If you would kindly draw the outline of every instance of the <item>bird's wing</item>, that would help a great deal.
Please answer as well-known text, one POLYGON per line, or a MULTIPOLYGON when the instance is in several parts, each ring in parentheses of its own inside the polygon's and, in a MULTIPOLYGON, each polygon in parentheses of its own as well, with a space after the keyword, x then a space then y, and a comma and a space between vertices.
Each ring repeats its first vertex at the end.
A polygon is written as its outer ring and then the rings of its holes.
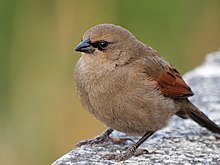
POLYGON ((188 97, 194 95, 190 88, 182 78, 182 77, 178 71, 172 66, 167 62, 160 57, 159 56, 155 56, 152 58, 153 57, 148 57, 149 61, 151 61, 151 65, 153 65, 153 67, 151 66, 146 69, 151 69, 150 74, 151 72, 150 77, 154 80, 158 82, 159 89, 161 90, 164 96, 174 98, 183 98, 188 97))

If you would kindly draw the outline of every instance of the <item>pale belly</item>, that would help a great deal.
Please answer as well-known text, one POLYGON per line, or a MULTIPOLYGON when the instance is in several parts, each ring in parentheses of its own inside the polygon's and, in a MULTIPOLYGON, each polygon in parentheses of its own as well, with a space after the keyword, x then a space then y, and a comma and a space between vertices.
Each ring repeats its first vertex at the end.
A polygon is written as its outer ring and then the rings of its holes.
POLYGON ((128 90, 123 91, 123 90, 115 95, 111 95, 107 97, 106 94, 98 94, 96 97, 89 95, 91 105, 93 108, 92 112, 89 110, 95 117, 106 125, 106 126, 128 134, 141 136, 148 131, 156 131, 166 126, 170 118, 177 110, 175 109, 173 100, 169 98, 166 98, 154 92, 138 89, 138 93, 135 89, 132 91, 126 91, 128 90))

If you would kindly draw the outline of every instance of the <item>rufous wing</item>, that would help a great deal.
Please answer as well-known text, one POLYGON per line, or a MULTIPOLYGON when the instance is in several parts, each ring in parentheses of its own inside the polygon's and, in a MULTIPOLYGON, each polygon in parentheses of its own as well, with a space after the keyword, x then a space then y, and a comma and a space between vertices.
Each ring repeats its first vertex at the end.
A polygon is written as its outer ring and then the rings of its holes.
POLYGON ((163 70, 160 75, 158 81, 159 88, 160 88, 164 96, 170 97, 173 98, 177 98, 188 97, 194 95, 191 89, 182 78, 182 77, 178 71, 172 66, 167 63, 163 63, 162 61, 161 65, 163 65, 163 70))
POLYGON ((153 56, 149 56, 145 57, 146 61, 145 66, 145 70, 147 74, 152 80, 156 81, 158 85, 157 89, 161 91, 164 96, 174 98, 185 98, 193 95, 193 93, 191 89, 182 78, 182 77, 178 71, 161 57, 159 55, 155 54, 151 55, 153 56))

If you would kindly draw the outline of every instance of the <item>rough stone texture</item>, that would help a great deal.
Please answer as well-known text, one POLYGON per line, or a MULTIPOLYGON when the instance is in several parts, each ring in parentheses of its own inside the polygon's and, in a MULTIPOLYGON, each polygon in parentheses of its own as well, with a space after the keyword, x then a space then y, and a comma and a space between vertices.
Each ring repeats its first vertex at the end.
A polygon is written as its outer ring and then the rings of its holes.
MULTIPOLYGON (((87 164, 96 165, 109 164, 107 165, 116 164, 136 164, 141 165, 150 164, 154 165, 179 164, 183 164, 187 165, 191 164, 202 165, 208 165, 213 164, 220 165, 220 136, 212 133, 209 131, 199 126, 191 120, 184 120, 174 116, 167 127, 159 131, 142 145, 140 147, 148 150, 150 154, 145 154, 137 157, 133 157, 128 160, 121 162, 110 161, 102 159, 102 155, 109 153, 120 153, 120 151, 124 150, 133 143, 131 141, 124 145, 115 145, 109 142, 107 142, 101 145, 89 146, 82 146, 71 151, 54 162, 52 165, 60 165, 87 164)), ((203 64, 185 75, 184 78, 191 87, 195 94, 196 95, 190 98, 192 102, 196 105, 213 120, 220 126, 220 51, 209 54, 203 64)), ((114 130, 112 136, 117 137, 127 137, 129 136, 114 130)))

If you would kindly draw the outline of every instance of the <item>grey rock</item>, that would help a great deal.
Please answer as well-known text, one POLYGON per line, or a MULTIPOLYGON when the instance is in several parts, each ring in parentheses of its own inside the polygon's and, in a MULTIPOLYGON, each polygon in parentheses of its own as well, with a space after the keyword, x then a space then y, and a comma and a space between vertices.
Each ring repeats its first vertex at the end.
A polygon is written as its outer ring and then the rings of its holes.
MULTIPOLYGON (((200 165, 220 165, 220 136, 212 133, 204 128, 199 126, 191 120, 184 120, 174 116, 167 127, 159 131, 141 145, 140 148, 147 149, 149 153, 137 157, 133 157, 123 162, 118 162, 105 160, 101 157, 107 153, 119 153, 132 144, 132 142, 128 142, 124 145, 116 145, 106 141, 103 145, 88 146, 84 146, 72 150, 51 164, 53 165, 73 165, 77 164, 84 165, 101 165, 105 164, 110 165, 116 164, 120 165, 124 164, 153 165, 166 165, 170 164, 175 165, 180 164, 189 165, 193 164, 200 165)), ((220 51, 207 55, 205 62, 200 66, 185 75, 184 78, 196 95, 189 99, 196 105, 214 121, 220 126, 220 51)), ((128 137, 128 135, 115 131, 112 134, 113 137, 128 137)), ((137 138, 130 137, 135 140, 137 140, 137 138)))

